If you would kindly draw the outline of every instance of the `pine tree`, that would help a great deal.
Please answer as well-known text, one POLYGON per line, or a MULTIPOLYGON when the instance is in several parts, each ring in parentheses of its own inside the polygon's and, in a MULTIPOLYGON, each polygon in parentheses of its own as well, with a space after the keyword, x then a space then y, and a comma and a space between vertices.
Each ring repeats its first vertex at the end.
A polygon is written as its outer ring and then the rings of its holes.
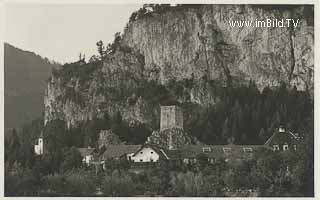
POLYGON ((229 121, 228 117, 227 117, 224 122, 222 129, 222 140, 225 142, 227 142, 228 139, 231 135, 231 130, 229 121))

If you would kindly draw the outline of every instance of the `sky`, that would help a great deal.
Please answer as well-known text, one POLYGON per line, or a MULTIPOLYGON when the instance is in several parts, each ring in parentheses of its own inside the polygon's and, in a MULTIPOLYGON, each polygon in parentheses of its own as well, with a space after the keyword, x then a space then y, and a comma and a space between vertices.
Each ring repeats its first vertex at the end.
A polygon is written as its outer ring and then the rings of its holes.
POLYGON ((101 39, 105 44, 113 42, 115 32, 123 32, 126 24, 132 12, 137 10, 143 5, 139 4, 104 4, 100 5, 68 4, 56 4, 23 3, 6 4, 5 11, 5 41, 10 44, 18 48, 34 52, 39 55, 61 63, 78 61, 80 52, 85 53, 87 61, 92 55, 97 54, 96 42, 101 39))

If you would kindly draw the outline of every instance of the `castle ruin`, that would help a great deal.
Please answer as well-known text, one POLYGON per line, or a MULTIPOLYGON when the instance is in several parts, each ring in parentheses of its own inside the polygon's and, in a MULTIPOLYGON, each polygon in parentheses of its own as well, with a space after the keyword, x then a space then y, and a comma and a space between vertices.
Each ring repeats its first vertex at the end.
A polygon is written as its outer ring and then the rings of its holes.
POLYGON ((183 113, 180 107, 176 106, 161 106, 161 112, 160 127, 160 131, 168 129, 176 128, 183 129, 183 113))

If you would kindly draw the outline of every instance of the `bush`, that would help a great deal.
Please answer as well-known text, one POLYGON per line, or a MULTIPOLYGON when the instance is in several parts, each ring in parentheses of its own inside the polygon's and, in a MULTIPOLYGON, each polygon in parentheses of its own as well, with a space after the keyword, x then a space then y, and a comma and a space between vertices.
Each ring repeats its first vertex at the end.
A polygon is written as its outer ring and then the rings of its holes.
POLYGON ((69 171, 65 174, 65 178, 66 182, 65 187, 66 195, 69 196, 94 196, 96 191, 97 186, 96 183, 97 181, 93 174, 88 171, 86 171, 82 169, 77 169, 79 170, 73 170, 69 171))
POLYGON ((102 184, 102 192, 107 196, 117 197, 132 196, 134 193, 134 187, 133 189, 134 184, 130 175, 124 171, 114 170, 111 175, 106 175, 102 184))
POLYGON ((5 192, 5 196, 36 196, 40 186, 40 181, 35 177, 30 169, 24 169, 16 165, 17 166, 10 167, 10 171, 7 167, 9 166, 6 166, 5 175, 5 188, 4 186, 5 192))

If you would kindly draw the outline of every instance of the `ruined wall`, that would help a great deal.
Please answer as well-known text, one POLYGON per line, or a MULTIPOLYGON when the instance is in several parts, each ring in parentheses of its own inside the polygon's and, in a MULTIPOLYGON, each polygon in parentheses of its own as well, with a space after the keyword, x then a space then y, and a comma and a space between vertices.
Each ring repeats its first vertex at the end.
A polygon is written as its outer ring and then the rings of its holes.
POLYGON ((177 106, 161 106, 161 117, 160 126, 160 130, 163 130, 173 128, 178 128, 183 129, 183 114, 181 108, 180 108, 177 106))

